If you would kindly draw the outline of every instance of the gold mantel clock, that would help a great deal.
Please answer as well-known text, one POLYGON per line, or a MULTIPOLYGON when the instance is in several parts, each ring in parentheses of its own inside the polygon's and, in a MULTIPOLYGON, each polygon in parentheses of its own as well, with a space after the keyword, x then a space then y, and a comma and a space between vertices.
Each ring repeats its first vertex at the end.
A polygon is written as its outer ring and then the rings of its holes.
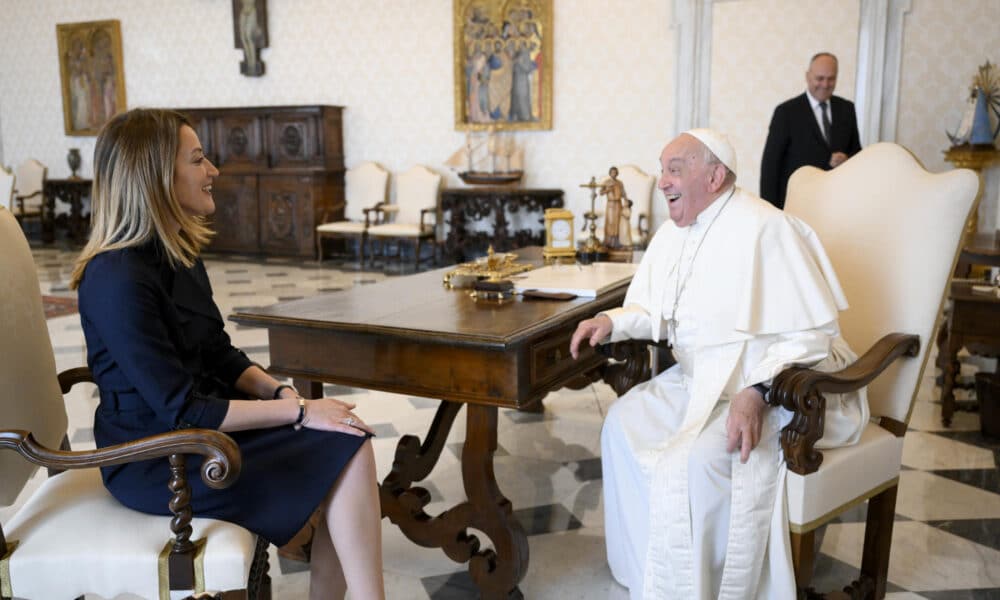
POLYGON ((574 241, 574 216, 572 212, 563 208, 548 208, 544 214, 546 237, 546 244, 543 249, 543 255, 546 260, 569 258, 574 258, 576 253, 574 241))

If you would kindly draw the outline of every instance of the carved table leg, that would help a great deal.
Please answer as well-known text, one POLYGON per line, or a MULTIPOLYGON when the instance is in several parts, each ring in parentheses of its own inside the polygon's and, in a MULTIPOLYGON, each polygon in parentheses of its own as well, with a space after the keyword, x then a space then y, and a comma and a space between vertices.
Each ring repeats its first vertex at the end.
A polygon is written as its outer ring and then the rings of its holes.
POLYGON ((497 408, 490 406, 468 405, 467 433, 462 456, 462 471, 466 493, 473 507, 472 526, 484 532, 492 541, 496 549, 476 553, 470 560, 470 573, 485 598, 505 599, 524 598, 517 586, 527 571, 529 556, 527 537, 519 522, 513 517, 511 503, 504 497, 497 484, 493 467, 493 455, 497 447, 497 408))
POLYGON ((497 407, 467 405, 467 433, 462 456, 463 482, 468 499, 436 516, 429 515, 422 509, 432 500, 425 489, 410 485, 428 476, 438 459, 461 404, 443 401, 428 432, 427 439, 422 445, 415 436, 404 436, 399 442, 392 470, 380 487, 381 511, 412 541, 424 547, 440 547, 448 557, 457 562, 469 562, 470 575, 480 589, 482 598, 518 599, 523 597, 517 585, 526 572, 528 564, 528 547, 526 534, 513 516, 510 503, 499 490, 493 468, 493 455, 497 447, 497 407), (472 526, 488 535, 495 549, 480 550, 480 540, 466 530, 472 526))

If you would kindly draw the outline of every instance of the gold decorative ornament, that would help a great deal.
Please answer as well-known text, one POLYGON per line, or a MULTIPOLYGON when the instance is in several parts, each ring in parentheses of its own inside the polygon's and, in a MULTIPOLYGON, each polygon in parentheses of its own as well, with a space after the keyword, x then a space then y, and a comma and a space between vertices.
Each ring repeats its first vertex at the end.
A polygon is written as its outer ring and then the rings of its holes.
POLYGON ((530 264, 516 262, 517 257, 516 253, 495 253, 491 244, 486 255, 474 261, 461 264, 444 275, 443 284, 450 289, 458 289, 471 288, 475 283, 480 281, 499 282, 513 275, 530 270, 534 267, 530 264))

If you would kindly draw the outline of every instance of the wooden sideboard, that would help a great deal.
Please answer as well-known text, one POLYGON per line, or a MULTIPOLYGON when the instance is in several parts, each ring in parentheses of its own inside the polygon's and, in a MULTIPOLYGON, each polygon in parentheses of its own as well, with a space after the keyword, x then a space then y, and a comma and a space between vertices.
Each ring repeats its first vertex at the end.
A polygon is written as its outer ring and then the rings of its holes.
POLYGON ((217 210, 212 223, 216 235, 209 247, 211 251, 311 256, 315 253, 315 226, 323 222, 342 218, 344 207, 344 168, 342 130, 342 106, 278 106, 258 107, 180 109, 192 121, 206 154, 221 171, 212 188, 217 210))

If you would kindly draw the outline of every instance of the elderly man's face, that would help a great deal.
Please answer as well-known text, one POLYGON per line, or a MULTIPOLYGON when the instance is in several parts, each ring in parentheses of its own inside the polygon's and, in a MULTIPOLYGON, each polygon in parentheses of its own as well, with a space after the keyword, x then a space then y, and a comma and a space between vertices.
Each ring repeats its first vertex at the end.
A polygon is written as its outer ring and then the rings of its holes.
POLYGON ((835 88, 838 70, 838 65, 836 60, 832 56, 823 55, 818 57, 811 63, 806 75, 807 86, 810 93, 815 99, 821 102, 828 101, 833 94, 835 88))
POLYGON ((667 199, 670 219, 679 227, 685 227, 693 223, 696 218, 711 202, 714 198, 711 188, 712 169, 705 162, 705 147, 695 138, 686 134, 682 134, 665 147, 661 154, 661 174, 657 185, 667 199))

